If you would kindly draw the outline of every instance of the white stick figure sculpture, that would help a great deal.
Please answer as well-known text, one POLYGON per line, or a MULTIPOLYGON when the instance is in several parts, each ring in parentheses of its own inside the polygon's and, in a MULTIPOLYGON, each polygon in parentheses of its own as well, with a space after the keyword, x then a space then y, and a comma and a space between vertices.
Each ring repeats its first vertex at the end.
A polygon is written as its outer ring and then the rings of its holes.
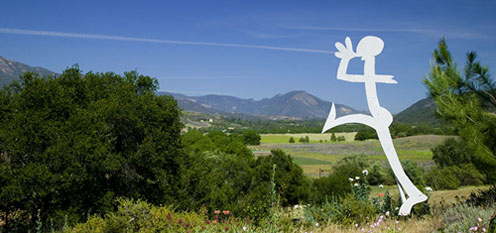
POLYGON ((349 123, 360 123, 371 127, 376 130, 378 137, 396 178, 403 203, 399 211, 399 215, 409 215, 413 205, 427 200, 427 196, 418 190, 406 174, 402 167, 394 147, 388 126, 389 127, 393 120, 392 115, 389 111, 379 105, 376 88, 376 83, 380 83, 397 84, 392 75, 377 75, 375 72, 375 57, 381 53, 385 44, 380 38, 372 36, 366 36, 360 40, 355 53, 353 50, 351 41, 348 36, 345 40, 346 47, 338 41, 335 45, 338 51, 334 55, 341 59, 337 73, 337 78, 344 81, 365 83, 366 96, 368 105, 371 115, 359 114, 346 115, 342 117, 336 118, 336 111, 333 103, 328 117, 323 128, 322 133, 336 126, 349 123), (347 68, 350 60, 356 57, 360 57, 364 62, 364 75, 347 74, 347 68), (404 191, 408 197, 407 200, 404 191))

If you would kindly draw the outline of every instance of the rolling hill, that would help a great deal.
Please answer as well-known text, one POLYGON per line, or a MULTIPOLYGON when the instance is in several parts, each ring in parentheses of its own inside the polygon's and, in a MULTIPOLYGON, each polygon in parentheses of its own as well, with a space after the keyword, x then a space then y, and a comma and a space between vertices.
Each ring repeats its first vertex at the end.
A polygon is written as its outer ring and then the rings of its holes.
POLYGON ((445 122, 436 116, 436 106, 432 98, 425 98, 418 101, 409 107, 394 116, 394 120, 397 122, 409 124, 419 124, 419 123, 431 125, 437 125, 442 124, 445 122))

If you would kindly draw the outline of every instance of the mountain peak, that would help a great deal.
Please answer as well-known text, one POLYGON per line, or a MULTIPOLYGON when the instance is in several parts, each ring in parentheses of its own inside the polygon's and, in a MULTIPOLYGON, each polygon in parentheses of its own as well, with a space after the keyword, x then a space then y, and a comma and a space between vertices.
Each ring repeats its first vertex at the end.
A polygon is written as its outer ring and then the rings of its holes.
POLYGON ((34 67, 15 61, 8 59, 4 57, 0 56, 0 87, 7 85, 16 80, 26 72, 33 72, 38 73, 42 76, 51 75, 55 75, 56 73, 41 67, 34 67))

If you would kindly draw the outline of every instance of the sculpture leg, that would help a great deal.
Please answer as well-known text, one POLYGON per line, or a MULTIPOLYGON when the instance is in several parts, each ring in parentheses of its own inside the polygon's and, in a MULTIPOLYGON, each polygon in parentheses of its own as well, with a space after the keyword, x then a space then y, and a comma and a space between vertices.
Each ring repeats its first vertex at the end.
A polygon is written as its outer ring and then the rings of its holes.
POLYGON ((382 129, 376 129, 383 149, 387 157, 398 183, 405 191, 408 198, 405 200, 400 208, 399 215, 407 215, 411 213, 411 208, 416 204, 427 200, 427 196, 420 191, 416 187, 408 177, 402 167, 399 159, 396 152, 391 138, 390 133, 388 128, 384 128, 382 129))

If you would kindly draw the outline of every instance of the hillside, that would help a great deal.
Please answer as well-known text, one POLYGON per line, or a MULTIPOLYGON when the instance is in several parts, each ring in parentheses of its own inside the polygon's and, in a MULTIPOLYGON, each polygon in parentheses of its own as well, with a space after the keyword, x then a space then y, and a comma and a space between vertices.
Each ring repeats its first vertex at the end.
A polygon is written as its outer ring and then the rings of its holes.
POLYGON ((38 73, 42 76, 51 75, 57 74, 45 68, 39 67, 34 67, 15 61, 0 56, 0 87, 9 84, 13 81, 18 79, 20 76, 29 71, 38 73))
POLYGON ((415 124, 422 123, 430 125, 436 125, 443 124, 443 121, 436 116, 436 106, 432 98, 425 98, 418 101, 406 109, 402 111, 394 116, 394 120, 397 122, 409 124, 415 124))

